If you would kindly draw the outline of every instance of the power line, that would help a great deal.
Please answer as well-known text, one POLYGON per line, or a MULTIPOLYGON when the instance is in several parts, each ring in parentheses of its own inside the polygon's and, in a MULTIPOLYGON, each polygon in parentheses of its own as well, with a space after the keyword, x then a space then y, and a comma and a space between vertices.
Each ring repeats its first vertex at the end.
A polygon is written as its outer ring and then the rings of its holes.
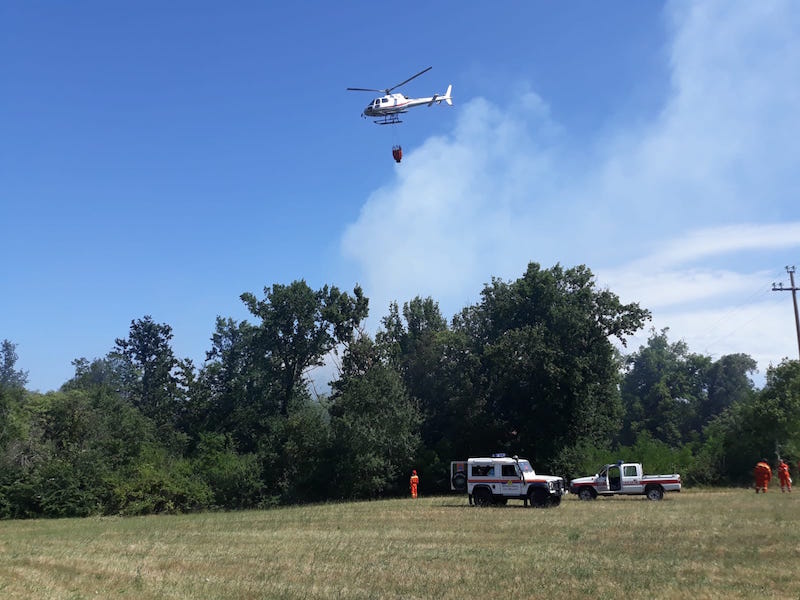
MULTIPOLYGON (((743 308, 752 305, 756 299, 765 298, 767 294, 761 281, 747 297, 737 303, 722 310, 714 321, 706 325, 700 334, 696 336, 699 340, 705 340, 704 345, 708 354, 715 354, 709 351, 710 347, 728 338, 748 324, 760 317, 761 313, 751 316, 742 322, 742 317, 744 313, 743 308), (723 323, 727 326, 722 328, 723 323)), ((779 270, 770 274, 774 277, 780 274, 779 270)))
POLYGON ((798 306, 796 293, 800 288, 796 287, 794 280, 795 266, 785 266, 786 270, 790 278, 790 286, 785 288, 782 282, 776 285, 773 281, 772 287, 772 291, 791 291, 793 300, 798 346, 798 353, 800 357, 800 316, 798 312, 798 306))

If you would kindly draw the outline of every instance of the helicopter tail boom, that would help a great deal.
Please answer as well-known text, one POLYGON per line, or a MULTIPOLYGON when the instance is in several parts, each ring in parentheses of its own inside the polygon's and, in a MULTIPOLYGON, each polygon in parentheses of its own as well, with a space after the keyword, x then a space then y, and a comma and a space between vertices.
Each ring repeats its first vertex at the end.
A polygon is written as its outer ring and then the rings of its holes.
POLYGON ((451 97, 452 85, 448 85, 447 91, 444 95, 436 94, 432 97, 427 99, 427 106, 431 107, 434 103, 441 104, 442 101, 445 101, 448 105, 452 106, 452 99, 451 97))

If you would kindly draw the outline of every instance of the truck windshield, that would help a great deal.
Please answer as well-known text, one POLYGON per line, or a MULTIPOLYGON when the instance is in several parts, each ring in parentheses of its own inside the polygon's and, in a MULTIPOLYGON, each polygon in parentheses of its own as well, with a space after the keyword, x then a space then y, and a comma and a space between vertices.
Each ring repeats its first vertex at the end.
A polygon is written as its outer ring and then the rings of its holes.
POLYGON ((520 468, 523 473, 533 473, 534 471, 532 467, 528 461, 526 460, 520 460, 519 459, 518 464, 520 468))

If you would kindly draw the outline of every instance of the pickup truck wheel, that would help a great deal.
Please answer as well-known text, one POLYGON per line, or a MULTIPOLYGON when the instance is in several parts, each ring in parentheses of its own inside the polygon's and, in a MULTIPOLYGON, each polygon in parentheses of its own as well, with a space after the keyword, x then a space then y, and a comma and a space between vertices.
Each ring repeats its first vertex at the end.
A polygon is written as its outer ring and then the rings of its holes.
POLYGON ((578 494, 578 498, 583 501, 588 501, 596 499, 596 494, 592 488, 586 486, 579 488, 578 494))
POLYGON ((659 486, 651 486, 646 489, 646 495, 649 500, 655 501, 659 501, 663 499, 663 489, 659 486))
POLYGON ((493 503, 492 493, 488 489, 484 488, 479 488, 473 491, 473 499, 476 506, 480 507, 484 507, 491 506, 493 503))

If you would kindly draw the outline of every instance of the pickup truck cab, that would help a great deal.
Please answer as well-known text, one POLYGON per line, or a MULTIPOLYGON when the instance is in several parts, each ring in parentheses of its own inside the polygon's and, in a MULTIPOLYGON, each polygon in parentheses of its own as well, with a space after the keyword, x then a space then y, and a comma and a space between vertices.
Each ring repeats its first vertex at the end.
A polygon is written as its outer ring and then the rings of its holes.
POLYGON ((596 475, 573 479, 570 483, 570 491, 578 496, 582 500, 594 500, 599 495, 605 496, 618 495, 646 495, 649 500, 661 500, 665 492, 681 492, 681 479, 679 474, 661 475, 644 475, 641 463, 627 463, 620 461, 613 464, 606 464, 596 475))
POLYGON ((563 494, 567 493, 566 483, 562 477, 537 474, 528 460, 515 457, 509 457, 504 454, 495 454, 490 457, 480 458, 470 458, 466 461, 451 461, 451 490, 468 493, 469 504, 479 506, 505 505, 509 499, 523 500, 525 506, 544 507, 559 506, 563 494))

